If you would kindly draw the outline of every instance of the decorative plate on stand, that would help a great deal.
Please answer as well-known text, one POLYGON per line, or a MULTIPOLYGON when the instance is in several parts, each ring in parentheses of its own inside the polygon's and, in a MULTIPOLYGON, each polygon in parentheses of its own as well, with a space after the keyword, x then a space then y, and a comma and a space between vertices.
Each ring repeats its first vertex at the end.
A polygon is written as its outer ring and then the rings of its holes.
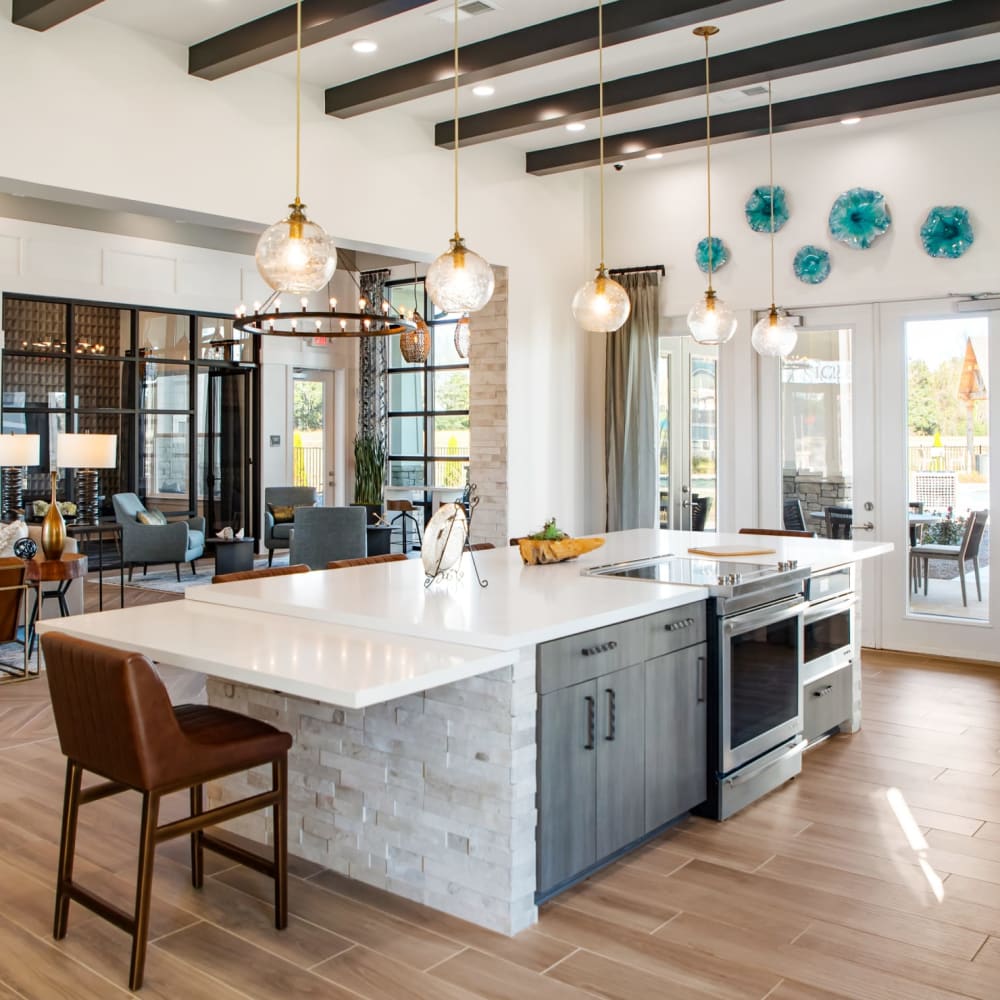
POLYGON ((920 233, 923 246, 928 255, 936 258, 957 259, 964 255, 974 242, 974 234, 967 209, 960 206, 937 206, 931 210, 921 228, 920 233))
POLYGON ((440 506, 424 528, 421 557, 428 582, 454 570, 460 563, 467 536, 468 526, 463 507, 456 503, 445 503, 440 506))
POLYGON ((855 249, 868 250, 891 226, 891 216, 883 194, 877 191, 858 187, 845 192, 836 198, 829 215, 829 229, 832 236, 840 242, 855 249))

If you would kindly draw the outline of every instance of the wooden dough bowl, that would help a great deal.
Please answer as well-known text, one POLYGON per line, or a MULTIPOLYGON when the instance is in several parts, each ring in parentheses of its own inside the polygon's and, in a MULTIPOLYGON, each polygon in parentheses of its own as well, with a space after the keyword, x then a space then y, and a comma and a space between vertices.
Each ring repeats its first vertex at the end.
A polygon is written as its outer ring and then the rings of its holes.
POLYGON ((517 541, 523 562, 528 565, 555 563, 571 559, 589 552, 605 544, 603 538, 569 538, 553 541, 519 538, 517 541))

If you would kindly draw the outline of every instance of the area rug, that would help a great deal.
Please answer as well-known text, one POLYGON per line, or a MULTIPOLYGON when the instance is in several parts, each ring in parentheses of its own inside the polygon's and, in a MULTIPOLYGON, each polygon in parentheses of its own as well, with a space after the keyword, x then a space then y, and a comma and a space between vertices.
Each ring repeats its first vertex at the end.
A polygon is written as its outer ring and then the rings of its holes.
MULTIPOLYGON (((192 576, 190 564, 182 564, 180 572, 181 581, 177 581, 175 570, 172 564, 151 567, 147 575, 143 576, 140 568, 135 569, 131 583, 126 580, 126 588, 150 590, 179 594, 183 594, 189 587, 210 584, 214 573, 214 560, 211 556, 196 561, 197 573, 192 576)), ((287 566, 289 555, 285 552, 274 556, 273 566, 287 566)), ((267 556, 255 558, 254 568, 267 568, 267 556)))

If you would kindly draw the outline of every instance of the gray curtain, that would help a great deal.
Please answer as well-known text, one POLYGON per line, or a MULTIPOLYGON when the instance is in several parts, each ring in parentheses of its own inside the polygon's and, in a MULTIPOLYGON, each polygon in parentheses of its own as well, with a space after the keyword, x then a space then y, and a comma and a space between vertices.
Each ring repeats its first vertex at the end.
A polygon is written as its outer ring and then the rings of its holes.
MULTIPOLYGON (((359 401, 358 428, 359 434, 379 437, 383 441, 387 441, 387 398, 388 338, 384 336, 368 336, 360 338, 359 375, 359 401)), ((385 285, 390 275, 389 270, 361 271, 359 285, 361 295, 367 299, 370 312, 381 317, 386 290, 385 285)))
POLYGON ((659 274, 656 270, 613 275, 627 291, 631 302, 630 316, 621 329, 607 335, 606 356, 606 399, 607 527, 609 531, 658 526, 657 408, 658 302, 659 274))

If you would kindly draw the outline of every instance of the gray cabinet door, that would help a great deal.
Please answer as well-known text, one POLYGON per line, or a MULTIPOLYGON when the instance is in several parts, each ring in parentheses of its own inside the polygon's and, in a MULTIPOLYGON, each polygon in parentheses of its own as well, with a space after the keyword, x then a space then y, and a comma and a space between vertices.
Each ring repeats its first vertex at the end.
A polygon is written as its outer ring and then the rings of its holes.
POLYGON ((645 666, 640 664, 602 676, 597 679, 598 717, 597 740, 597 858, 603 858, 639 838, 646 832, 645 807, 645 736, 645 666))
POLYGON ((674 819, 706 799, 707 781, 707 648, 704 643, 647 661, 645 667, 645 796, 647 829, 651 830, 674 819))
POLYGON ((542 695, 539 699, 538 728, 538 802, 537 889, 543 893, 597 861, 596 830, 596 775, 599 739, 597 716, 597 682, 589 681, 542 695))

